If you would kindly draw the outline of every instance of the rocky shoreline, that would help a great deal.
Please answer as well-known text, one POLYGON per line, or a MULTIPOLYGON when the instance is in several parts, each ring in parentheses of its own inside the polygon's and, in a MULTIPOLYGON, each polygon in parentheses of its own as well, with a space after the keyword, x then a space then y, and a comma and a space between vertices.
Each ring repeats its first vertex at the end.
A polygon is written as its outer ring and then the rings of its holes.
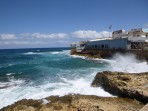
POLYGON ((116 95, 120 97, 126 97, 130 98, 135 99, 144 103, 148 103, 148 72, 144 73, 129 73, 117 72, 113 72, 105 71, 103 72, 99 72, 95 77, 91 85, 91 86, 96 87, 103 87, 103 89, 112 94, 116 95))
POLYGON ((118 98, 114 97, 106 98, 88 95, 67 95, 62 97, 55 96, 51 96, 42 100, 27 100, 25 99, 17 102, 10 106, 1 109, 1 111, 138 111, 145 105, 137 101, 133 101, 132 99, 124 98, 118 98))
POLYGON ((144 60, 148 61, 148 50, 128 50, 114 49, 110 50, 112 49, 108 50, 109 49, 103 50, 94 50, 96 49, 90 50, 84 50, 81 52, 77 52, 76 49, 71 49, 71 55, 76 55, 83 56, 89 58, 109 58, 113 57, 113 55, 117 53, 126 54, 134 54, 137 59, 144 60))
MULTIPOLYGON (((141 108, 146 109, 148 108, 143 108, 144 106, 148 101, 148 72, 146 73, 138 73, 140 74, 133 73, 113 72, 106 71, 102 72, 99 72, 95 77, 91 85, 93 87, 101 87, 105 90, 114 95, 116 95, 119 97, 99 97, 91 95, 82 95, 72 94, 66 95, 62 97, 56 96, 52 96, 39 100, 35 100, 29 99, 31 100, 24 99, 13 104, 9 106, 2 108, 0 111, 139 111, 141 108)), ((145 110, 140 110, 143 111, 147 111, 145 110)), ((98 93, 100 92, 95 92, 98 93)))

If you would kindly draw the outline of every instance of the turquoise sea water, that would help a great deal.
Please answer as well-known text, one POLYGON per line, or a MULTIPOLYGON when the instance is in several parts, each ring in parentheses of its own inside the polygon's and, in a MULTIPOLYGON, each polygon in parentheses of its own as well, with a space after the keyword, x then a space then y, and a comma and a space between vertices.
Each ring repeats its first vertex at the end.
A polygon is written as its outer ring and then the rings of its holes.
POLYGON ((133 55, 122 55, 118 54, 109 60, 105 59, 88 59, 84 57, 76 56, 70 56, 70 48, 47 48, 43 49, 18 49, 4 50, 0 50, 0 108, 4 107, 24 98, 30 99, 41 99, 45 97, 53 95, 57 95, 61 96, 72 93, 77 94, 95 95, 100 96, 113 96, 100 88, 95 88, 89 87, 92 81, 97 72, 102 71, 108 70, 113 71, 136 72, 144 72, 148 71, 148 67, 146 61, 139 61, 135 59, 133 55))

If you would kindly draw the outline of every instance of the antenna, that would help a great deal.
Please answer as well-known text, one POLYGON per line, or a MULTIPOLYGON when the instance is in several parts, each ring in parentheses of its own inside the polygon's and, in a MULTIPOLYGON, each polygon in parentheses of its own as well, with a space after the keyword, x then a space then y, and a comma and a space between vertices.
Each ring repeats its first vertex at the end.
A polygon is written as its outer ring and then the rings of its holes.
POLYGON ((110 31, 112 27, 112 25, 110 25, 109 28, 109 38, 110 36, 110 31))

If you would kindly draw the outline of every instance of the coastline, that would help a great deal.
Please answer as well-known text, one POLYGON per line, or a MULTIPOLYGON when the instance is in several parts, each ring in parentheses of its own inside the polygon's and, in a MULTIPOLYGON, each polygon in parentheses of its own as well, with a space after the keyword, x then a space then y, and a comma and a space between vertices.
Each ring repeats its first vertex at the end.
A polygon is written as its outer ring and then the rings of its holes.
POLYGON ((55 110, 60 111, 96 111, 94 110, 103 111, 119 111, 117 110, 124 111, 126 110, 131 111, 138 111, 144 107, 148 101, 148 89, 147 87, 148 73, 133 73, 113 72, 109 72, 105 71, 107 72, 99 72, 94 79, 92 83, 92 87, 100 86, 109 92, 113 94, 119 96, 117 97, 101 97, 90 95, 85 95, 71 94, 60 97, 58 96, 50 96, 43 99, 38 100, 34 100, 30 99, 29 100, 25 99, 18 101, 13 104, 3 108, 0 111, 51 111, 55 110))
POLYGON ((98 59, 103 58, 109 58, 113 57, 113 55, 117 53, 126 54, 133 54, 135 55, 137 59, 141 60, 145 60, 148 61, 148 50, 124 50, 116 49, 110 50, 112 49, 106 50, 94 50, 96 49, 90 50, 84 50, 81 52, 77 52, 75 48, 72 48, 71 51, 71 55, 76 55, 83 56, 87 58, 100 58, 98 59))
MULTIPOLYGON (((128 99, 128 97, 121 96, 117 95, 119 94, 115 95, 120 97, 102 97, 86 95, 69 94, 62 97, 56 96, 50 96, 46 98, 38 100, 28 100, 24 99, 17 102, 13 104, 3 108, 0 111, 10 111, 8 110, 15 111, 44 111, 48 110, 51 111, 55 110, 64 111, 92 111, 96 110, 103 111, 107 111, 113 106, 115 106, 115 109, 110 110, 112 111, 116 111, 120 108, 121 108, 120 111, 125 110, 125 108, 127 108, 126 110, 133 111, 133 108, 135 111, 139 111, 146 103, 140 102, 139 101, 132 98, 133 99, 128 99), (79 101, 79 104, 75 104, 75 100, 76 101, 79 101), (94 101, 98 103, 94 105, 94 101), (81 99, 83 100, 84 97, 85 99, 84 101, 81 101, 81 99), (73 105, 70 104, 74 103, 73 105), (47 99, 50 98, 49 100, 47 99), (119 101, 119 105, 118 103, 119 101), (129 105, 130 103, 130 107, 129 105), (125 98, 122 98, 123 97, 125 98), (113 104, 110 104, 111 103, 113 104)), ((86 54, 85 57, 82 53, 82 55, 80 55, 89 59, 98 59, 98 57, 93 55, 90 56, 86 54)), ((118 81, 118 85, 119 83, 121 86, 125 83, 123 82, 118 81)), ((102 85, 101 87, 103 88, 102 85)), ((75 53, 74 55, 76 55, 75 53)), ((119 71, 118 73, 120 73, 119 71)), ((92 79, 91 81, 93 81, 92 79)))
POLYGON ((69 95, 66 95, 62 97, 56 96, 51 96, 41 100, 27 100, 25 99, 17 102, 12 105, 6 107, 0 110, 3 111, 120 111, 118 110, 123 111, 127 110, 130 111, 138 111, 145 105, 141 103, 140 102, 131 100, 132 99, 125 98, 107 97, 106 98, 94 96, 92 95, 82 95, 73 94, 69 95))

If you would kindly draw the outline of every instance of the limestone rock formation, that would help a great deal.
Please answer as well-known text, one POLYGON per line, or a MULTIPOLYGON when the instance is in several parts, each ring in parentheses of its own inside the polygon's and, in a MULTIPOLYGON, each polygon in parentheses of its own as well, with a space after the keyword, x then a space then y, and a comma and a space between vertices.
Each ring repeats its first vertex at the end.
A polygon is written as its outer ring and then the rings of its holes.
POLYGON ((132 99, 122 98, 106 98, 94 96, 80 95, 65 95, 67 96, 60 97, 56 96, 52 96, 47 98, 44 98, 49 102, 45 104, 44 105, 42 100, 22 100, 17 102, 12 105, 6 107, 0 110, 1 111, 138 111, 145 105, 137 101, 133 101, 132 99))
POLYGON ((140 74, 132 73, 115 72, 103 71, 105 72, 99 72, 95 77, 92 83, 92 86, 95 87, 100 86, 104 88, 104 89, 112 94, 117 95, 121 97, 127 97, 136 99, 144 103, 148 103, 148 72, 146 73, 138 73, 140 74))

